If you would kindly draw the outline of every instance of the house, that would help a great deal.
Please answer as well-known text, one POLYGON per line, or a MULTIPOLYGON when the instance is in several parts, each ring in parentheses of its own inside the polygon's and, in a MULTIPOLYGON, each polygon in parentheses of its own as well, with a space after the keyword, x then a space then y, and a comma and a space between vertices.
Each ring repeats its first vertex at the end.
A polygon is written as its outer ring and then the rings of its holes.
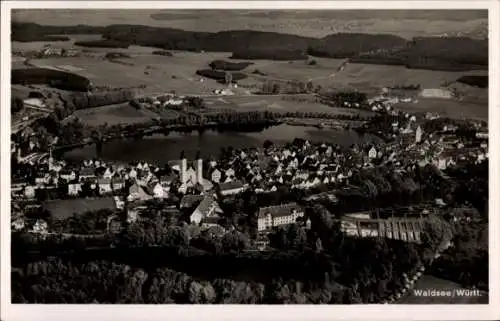
POLYGON ((220 184, 219 187, 219 191, 222 195, 226 196, 227 195, 233 195, 238 194, 242 192, 246 189, 246 185, 241 182, 242 181, 237 180, 229 182, 220 184))
POLYGON ((68 186, 68 195, 73 196, 79 195, 79 194, 82 190, 82 188, 81 183, 77 182, 73 183, 69 183, 68 186))
POLYGON ((67 181, 72 181, 76 179, 76 175, 75 171, 71 170, 66 170, 64 169, 59 172, 59 174, 60 178, 64 179, 67 181))
POLYGON ((101 195, 102 194, 110 193, 113 191, 111 181, 112 180, 108 178, 98 179, 97 183, 99 187, 99 191, 101 195))
POLYGON ((147 200, 152 199, 152 196, 147 194, 143 188, 137 184, 133 184, 129 189, 129 194, 126 199, 130 202, 135 201, 143 201, 147 200))
POLYGON ((297 218, 304 216, 304 211, 298 204, 294 203, 285 204, 274 206, 264 207, 259 209, 257 214, 258 218, 258 232, 265 231, 271 229, 275 227, 293 224, 296 222, 297 218))
POLYGON ((169 192, 170 190, 171 184, 176 180, 176 176, 172 175, 165 175, 160 177, 159 182, 161 186, 164 190, 165 192, 169 192))
POLYGON ((209 195, 209 196, 204 197, 204 199, 200 202, 196 208, 190 216, 190 223, 200 224, 203 219, 210 217, 218 217, 218 214, 222 212, 217 202, 214 197, 209 195))
POLYGON ((27 187, 28 183, 25 179, 21 178, 15 178, 11 180, 11 190, 14 192, 18 192, 23 190, 26 185, 27 187))
POLYGON ((38 186, 42 186, 49 183, 50 181, 50 176, 48 173, 44 174, 42 173, 38 173, 37 177, 35 177, 35 184, 38 186))
POLYGON ((103 174, 103 178, 107 179, 111 179, 113 177, 114 173, 108 166, 103 174))
POLYGON ((24 196, 27 198, 31 199, 35 197, 35 188, 32 186, 29 185, 25 187, 24 192, 24 196))
POLYGON ((128 172, 128 176, 132 179, 135 179, 137 176, 138 172, 133 168, 128 172))
POLYGON ((32 231, 34 233, 46 234, 48 231, 48 225, 46 221, 42 220, 37 220, 33 226, 32 231))
POLYGON ((159 182, 157 182, 149 185, 150 193, 155 198, 164 198, 168 195, 167 193, 159 182))
POLYGON ((218 216, 213 216, 211 217, 206 217, 201 220, 200 224, 203 231, 206 230, 218 227, 220 227, 219 223, 221 218, 218 216))
POLYGON ((114 176, 111 180, 111 186, 112 190, 117 191, 118 191, 124 188, 125 187, 125 183, 123 179, 115 177, 114 176))
POLYGON ((233 177, 234 179, 235 173, 235 172, 233 168, 227 168, 229 169, 225 170, 225 176, 232 179, 233 177))
POLYGON ((377 151, 375 147, 376 146, 373 146, 369 149, 368 154, 368 158, 371 159, 375 159, 377 156, 377 151))
POLYGON ((221 177, 222 177, 222 173, 219 169, 215 168, 209 175, 210 175, 210 180, 215 183, 220 183, 221 177))
POLYGON ((95 171, 95 169, 91 167, 87 168, 84 168, 80 170, 79 176, 79 180, 80 182, 88 180, 92 180, 96 178, 95 171))
POLYGON ((11 223, 11 229, 15 231, 19 231, 24 229, 25 227, 25 222, 23 218, 20 217, 16 219, 11 223))
POLYGON ((191 208, 196 205, 204 199, 204 196, 202 195, 185 195, 181 200, 179 206, 180 209, 187 208, 191 208))

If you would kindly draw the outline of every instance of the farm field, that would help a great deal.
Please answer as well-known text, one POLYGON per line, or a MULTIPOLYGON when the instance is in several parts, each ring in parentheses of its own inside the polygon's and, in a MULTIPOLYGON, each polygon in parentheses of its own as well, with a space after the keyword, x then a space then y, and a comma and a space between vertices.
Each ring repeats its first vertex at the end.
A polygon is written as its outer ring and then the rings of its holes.
POLYGON ((110 125, 125 124, 133 124, 146 122, 159 116, 155 113, 144 109, 139 110, 131 106, 127 103, 122 104, 112 105, 101 107, 82 110, 78 110, 68 119, 77 117, 83 124, 90 126, 100 126, 106 124, 110 125))
POLYGON ((42 206, 50 212, 51 212, 55 219, 60 220, 70 217, 75 213, 79 214, 83 213, 87 211, 93 211, 101 209, 114 209, 115 207, 114 201, 112 197, 104 197, 102 198, 91 198, 93 199, 86 198, 63 200, 53 200, 45 202, 42 206))
POLYGON ((403 66, 360 64, 351 63, 346 65, 345 69, 337 74, 333 77, 323 80, 322 87, 355 87, 361 91, 368 90, 366 91, 374 90, 378 92, 384 87, 390 87, 398 85, 415 85, 420 84, 422 88, 438 88, 449 83, 454 81, 464 75, 485 75, 488 71, 451 72, 414 69, 408 69, 403 66))
POLYGON ((318 103, 306 101, 306 102, 290 100, 290 97, 270 96, 266 96, 235 96, 215 97, 205 98, 207 107, 217 109, 222 108, 243 112, 255 110, 265 110, 277 112, 294 112, 298 111, 305 112, 325 113, 338 114, 359 114, 362 116, 369 116, 374 114, 370 111, 354 110, 332 107, 318 103))
MULTIPOLYGON (((200 77, 195 74, 196 70, 202 68, 215 59, 221 59, 220 55, 188 53, 175 53, 176 57, 168 57, 149 54, 140 54, 111 62, 98 57, 81 57, 61 58, 39 59, 30 61, 36 66, 56 68, 65 70, 72 69, 74 73, 84 76, 91 80, 94 85, 99 86, 124 87, 133 87, 146 86, 137 93, 146 94, 153 94, 174 91, 187 95, 210 94, 213 90, 223 87, 212 80, 206 79, 200 83, 200 77)), ((106 52, 115 52, 113 49, 106 52)))
POLYGON ((418 103, 401 103, 394 106, 397 109, 410 112, 431 112, 436 113, 436 112, 451 118, 461 119, 465 118, 470 119, 483 120, 488 121, 488 104, 462 101, 462 102, 456 100, 446 99, 425 99, 419 98, 418 103))

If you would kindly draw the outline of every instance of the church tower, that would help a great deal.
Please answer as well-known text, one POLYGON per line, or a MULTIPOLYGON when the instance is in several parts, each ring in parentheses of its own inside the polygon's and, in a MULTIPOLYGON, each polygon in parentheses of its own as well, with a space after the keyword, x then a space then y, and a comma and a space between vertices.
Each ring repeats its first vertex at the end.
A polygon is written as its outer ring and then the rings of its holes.
POLYGON ((196 155, 196 170, 197 182, 198 184, 202 184, 203 182, 203 161, 201 157, 201 153, 198 151, 196 155))
POLYGON ((186 159, 184 151, 182 151, 181 154, 181 164, 180 169, 181 183, 182 185, 186 184, 187 180, 187 159, 186 159))

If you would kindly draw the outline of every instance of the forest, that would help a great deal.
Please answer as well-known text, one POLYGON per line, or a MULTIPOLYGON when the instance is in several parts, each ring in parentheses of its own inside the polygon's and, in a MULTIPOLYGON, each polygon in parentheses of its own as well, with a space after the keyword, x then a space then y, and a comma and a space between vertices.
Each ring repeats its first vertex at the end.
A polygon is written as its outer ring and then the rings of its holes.
MULTIPOLYGON (((89 26, 85 25, 67 26, 49 26, 32 23, 19 22, 13 21, 11 25, 11 41, 27 42, 42 41, 62 41, 63 37, 61 36, 53 36, 57 35, 86 34, 100 34, 106 29, 103 27, 89 26)), ((66 40, 70 39, 65 36, 66 40)))
POLYGON ((463 76, 456 80, 459 82, 467 85, 476 87, 481 88, 488 88, 488 76, 487 76, 467 75, 469 76, 463 76))
POLYGON ((231 59, 265 60, 277 60, 275 61, 284 60, 288 61, 299 60, 307 60, 308 58, 307 54, 300 50, 284 50, 278 49, 274 50, 266 49, 245 49, 241 50, 235 51, 232 54, 231 59))
POLYGON ((338 33, 319 38, 304 37, 295 35, 247 30, 223 31, 214 33, 185 31, 178 29, 121 24, 102 27, 78 26, 43 26, 35 24, 12 23, 12 40, 27 41, 41 40, 48 35, 81 34, 101 34, 104 40, 78 42, 77 45, 97 47, 126 48, 130 45, 141 45, 170 50, 184 50, 198 52, 206 51, 221 52, 232 52, 234 59, 306 60, 308 54, 312 56, 334 58, 350 58, 354 62, 403 65, 412 68, 455 71, 477 69, 487 69, 488 61, 488 40, 462 37, 417 37, 408 41, 395 35, 350 33, 338 33))
POLYGON ((250 242, 245 234, 235 231, 218 236, 208 231, 202 232, 192 226, 172 225, 172 220, 152 209, 145 219, 129 225, 119 234, 110 237, 116 247, 103 250, 86 250, 82 240, 69 243, 61 239, 73 253, 61 254, 55 259, 46 258, 51 252, 41 252, 36 255, 28 253, 22 243, 33 243, 31 239, 19 239, 20 235, 13 235, 13 244, 16 254, 13 260, 12 289, 14 302, 49 303, 93 302, 102 303, 230 303, 346 303, 377 302, 403 285, 402 273, 412 272, 423 259, 423 252, 416 246, 399 241, 376 239, 361 239, 342 236, 327 214, 319 212, 311 232, 299 227, 276 231, 278 239, 282 239, 279 251, 271 252, 250 252, 250 242), (177 295, 172 293, 172 287, 165 284, 175 281, 180 276, 187 279, 190 288, 199 288, 195 281, 217 290, 211 299, 195 299, 196 295, 190 297, 192 290, 178 289, 177 295), (256 297, 245 290, 245 294, 235 288, 251 286, 257 284, 266 294, 256 297), (141 273, 144 278, 141 287, 134 279, 134 272, 141 273), (133 288, 125 289, 120 287, 130 282, 133 288), (111 271, 116 267, 123 272, 111 271), (140 291, 134 296, 130 291, 140 291))
POLYGON ((44 84, 59 89, 75 91, 81 91, 85 92, 88 91, 91 85, 90 80, 85 77, 71 73, 53 69, 43 68, 25 68, 21 69, 13 69, 11 72, 11 83, 24 85, 33 84, 44 84))
POLYGON ((217 70, 234 71, 239 71, 244 69, 253 64, 254 63, 248 62, 230 62, 222 60, 214 60, 208 65, 213 69, 217 70))
POLYGON ((124 41, 108 40, 94 40, 92 41, 83 41, 75 42, 76 47, 77 46, 87 47, 106 48, 120 48, 124 49, 129 48, 130 44, 124 41))
MULTIPOLYGON (((225 81, 226 79, 226 72, 221 70, 205 69, 201 69, 196 71, 197 75, 213 79, 220 81, 225 81)), ((230 72, 232 81, 236 81, 241 80, 247 78, 246 74, 239 72, 230 72)))

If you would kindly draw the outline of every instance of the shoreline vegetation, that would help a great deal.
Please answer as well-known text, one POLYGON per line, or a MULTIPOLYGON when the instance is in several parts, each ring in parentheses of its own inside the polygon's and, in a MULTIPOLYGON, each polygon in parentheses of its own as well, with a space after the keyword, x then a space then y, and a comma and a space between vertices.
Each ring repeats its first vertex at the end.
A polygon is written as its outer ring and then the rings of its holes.
POLYGON ((419 37, 409 40, 393 35, 350 33, 335 33, 322 38, 313 38, 273 32, 264 32, 247 30, 224 31, 215 33, 186 31, 179 29, 154 27, 135 25, 111 25, 104 27, 98 27, 82 25, 76 26, 44 26, 32 23, 13 22, 11 40, 24 42, 37 41, 45 41, 54 35, 62 35, 56 40, 65 40, 64 36, 75 34, 100 34, 104 38, 100 40, 78 42, 74 44, 86 47, 127 48, 131 45, 149 46, 165 50, 177 50, 197 52, 231 52, 234 59, 306 60, 308 56, 331 58, 347 58, 354 62, 373 64, 385 64, 406 66, 407 68, 456 71, 481 69, 488 70, 488 39, 475 39, 464 37, 419 37))

